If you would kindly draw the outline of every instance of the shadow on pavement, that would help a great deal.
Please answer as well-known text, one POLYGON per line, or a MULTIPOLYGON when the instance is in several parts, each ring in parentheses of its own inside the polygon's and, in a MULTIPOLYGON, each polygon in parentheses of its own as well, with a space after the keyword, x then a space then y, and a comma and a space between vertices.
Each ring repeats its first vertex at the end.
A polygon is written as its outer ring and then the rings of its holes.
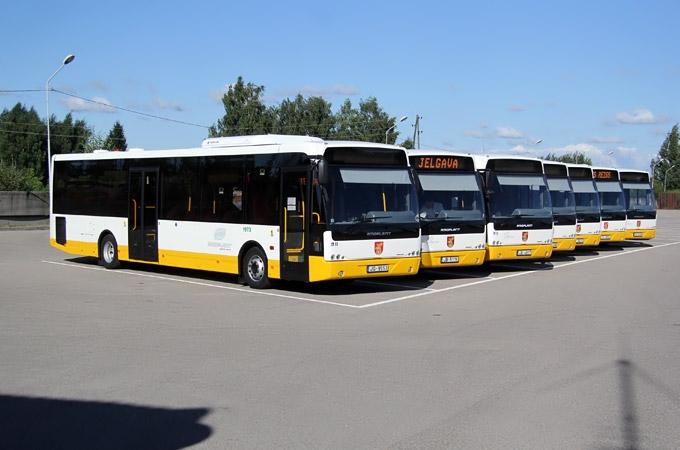
POLYGON ((179 449, 202 442, 212 434, 211 428, 198 422, 211 411, 207 408, 185 409, 174 409, 105 402, 31 397, 8 395, 0 395, 0 449, 97 449, 101 450, 128 449, 179 449))

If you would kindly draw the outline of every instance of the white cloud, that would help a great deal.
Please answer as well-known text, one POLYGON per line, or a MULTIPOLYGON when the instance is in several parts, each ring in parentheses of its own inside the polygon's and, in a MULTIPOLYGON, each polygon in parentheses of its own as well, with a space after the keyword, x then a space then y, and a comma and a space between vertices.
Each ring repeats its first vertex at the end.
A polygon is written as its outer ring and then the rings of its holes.
POLYGON ((520 144, 515 146, 510 149, 511 153, 519 154, 532 155, 533 155, 533 151, 520 144))
POLYGON ((299 93, 305 96, 332 96, 336 95, 353 96, 358 95, 360 91, 354 86, 343 84, 336 84, 326 87, 303 86, 295 94, 299 93))
POLYGON ((528 108, 528 106, 520 104, 512 104, 514 105, 510 105, 508 109, 512 112, 519 112, 526 111, 528 108))
POLYGON ((103 97, 94 97, 91 102, 78 98, 70 97, 62 100, 62 102, 70 111, 81 112, 99 112, 114 113, 115 109, 111 106, 111 102, 107 99, 103 97))
POLYGON ((623 139, 619 137, 614 136, 611 136, 607 137, 594 137, 588 140, 589 143, 600 144, 608 144, 623 143, 623 139))
POLYGON ((513 139, 518 139, 523 137, 523 134, 519 131, 511 127, 497 127, 496 130, 497 137, 513 139))
POLYGON ((641 108, 642 109, 637 109, 630 112, 620 112, 616 114, 616 119, 619 123, 624 124, 652 124, 665 122, 667 118, 661 116, 657 116, 647 109, 641 108))
POLYGON ((617 147, 616 151, 622 155, 628 157, 634 156, 638 152, 637 148, 633 147, 630 147, 621 146, 617 147))
POLYGON ((578 152, 584 154, 592 159, 594 165, 614 166, 614 167, 618 166, 616 158, 608 154, 609 152, 604 150, 597 146, 587 143, 581 143, 577 144, 572 144, 565 146, 546 150, 546 153, 554 153, 561 154, 578 152))
POLYGON ((480 131, 476 130, 465 130, 464 133, 465 136, 469 137, 478 138, 482 138, 484 137, 484 133, 480 131))

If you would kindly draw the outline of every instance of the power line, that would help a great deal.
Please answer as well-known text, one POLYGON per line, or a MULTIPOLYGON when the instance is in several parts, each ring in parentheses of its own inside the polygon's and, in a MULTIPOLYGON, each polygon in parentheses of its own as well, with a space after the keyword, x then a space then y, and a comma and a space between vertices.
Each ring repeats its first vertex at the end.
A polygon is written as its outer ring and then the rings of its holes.
POLYGON ((2 89, 1 88, 0 93, 13 93, 32 92, 45 92, 45 89, 16 89, 8 90, 2 89))
POLYGON ((209 129, 209 126, 184 121, 165 117, 139 111, 95 100, 65 92, 57 89, 51 88, 50 90, 66 96, 76 98, 87 102, 105 107, 119 110, 152 118, 192 126, 209 129))
MULTIPOLYGON (((28 135, 47 136, 46 132, 42 133, 41 132, 23 131, 9 130, 0 128, 0 133, 17 134, 28 135)), ((50 136, 53 137, 79 138, 85 137, 87 133, 81 135, 57 134, 51 133, 50 136)), ((124 140, 124 138, 110 138, 113 140, 124 140)))

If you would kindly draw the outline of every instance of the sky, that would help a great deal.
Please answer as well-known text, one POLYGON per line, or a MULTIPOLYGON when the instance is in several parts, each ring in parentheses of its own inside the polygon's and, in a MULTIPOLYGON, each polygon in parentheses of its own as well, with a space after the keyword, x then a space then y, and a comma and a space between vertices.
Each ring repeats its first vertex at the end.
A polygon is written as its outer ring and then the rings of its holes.
MULTIPOLYGON (((536 156, 574 151, 585 152, 596 164, 646 169, 673 124, 680 120, 680 1, 465 2, 273 1, 114 2, 23 2, 7 4, 0 19, 0 90, 43 89, 47 78, 58 68, 65 55, 72 53, 77 57, 53 79, 51 87, 86 98, 202 126, 195 126, 155 119, 95 105, 54 92, 50 93, 50 112, 60 118, 69 112, 93 125, 97 133, 106 134, 117 119, 124 125, 128 146, 149 149, 195 147, 207 136, 207 128, 225 113, 220 98, 226 86, 240 77, 266 87, 265 99, 270 105, 297 94, 324 96, 336 110, 347 97, 354 103, 373 95, 390 115, 409 118, 399 125, 399 141, 412 135, 415 116, 421 115, 421 147, 480 153, 498 152, 536 156)), ((0 110, 22 101, 45 116, 44 92, 0 94, 0 110)))

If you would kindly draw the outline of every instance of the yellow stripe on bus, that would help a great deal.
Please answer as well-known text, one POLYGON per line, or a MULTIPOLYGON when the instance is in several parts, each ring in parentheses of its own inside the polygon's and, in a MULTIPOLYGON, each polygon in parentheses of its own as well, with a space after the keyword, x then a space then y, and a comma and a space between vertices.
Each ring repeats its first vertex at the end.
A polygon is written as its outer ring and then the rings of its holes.
POLYGON ((486 261, 507 260, 538 259, 545 259, 550 257, 553 251, 552 244, 528 244, 526 245, 491 246, 487 246, 486 255, 486 261), (529 251, 530 253, 526 255, 518 255, 519 251, 529 251))
POLYGON ((626 240, 647 240, 652 239, 656 237, 656 229, 630 229, 626 231, 626 240))
POLYGON ((409 275, 413 275, 417 273, 420 265, 420 257, 389 258, 381 259, 350 260, 344 261, 327 261, 321 256, 309 256, 309 282, 319 281, 356 278, 377 277, 409 275), (387 266, 387 271, 383 271, 372 273, 368 272, 368 266, 387 266))
POLYGON ((430 252, 421 252, 421 267, 426 268, 437 268, 469 266, 480 265, 484 263, 486 251, 485 249, 480 249, 476 250, 464 250, 452 251, 430 252), (456 262, 441 263, 442 257, 447 258, 458 258, 456 262))

